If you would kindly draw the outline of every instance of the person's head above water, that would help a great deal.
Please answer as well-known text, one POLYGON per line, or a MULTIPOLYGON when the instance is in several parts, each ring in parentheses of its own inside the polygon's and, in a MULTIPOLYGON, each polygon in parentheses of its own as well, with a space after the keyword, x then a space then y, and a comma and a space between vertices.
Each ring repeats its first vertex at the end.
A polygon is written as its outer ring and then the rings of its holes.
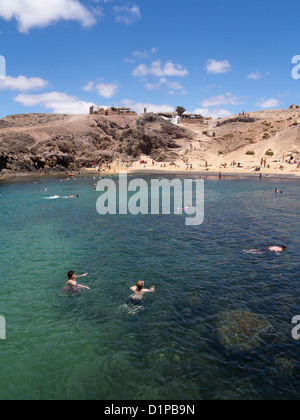
POLYGON ((68 278, 71 279, 72 279, 72 278, 75 274, 75 272, 73 271, 69 271, 68 274, 68 278))
POLYGON ((138 291, 142 291, 142 290, 144 286, 144 282, 142 281, 138 281, 138 283, 136 285, 138 291))
POLYGON ((285 250, 287 249, 287 246, 286 245, 282 245, 282 249, 285 250))

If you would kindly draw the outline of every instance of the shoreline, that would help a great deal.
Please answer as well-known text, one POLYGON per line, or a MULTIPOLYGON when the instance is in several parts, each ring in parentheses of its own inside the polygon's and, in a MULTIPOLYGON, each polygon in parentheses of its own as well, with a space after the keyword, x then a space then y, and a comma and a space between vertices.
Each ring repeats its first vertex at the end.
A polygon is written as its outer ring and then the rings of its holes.
MULTIPOLYGON (((122 171, 127 171, 128 175, 141 175, 170 176, 185 176, 189 178, 194 177, 215 178, 219 178, 221 172, 221 179, 235 178, 237 179, 242 178, 259 179, 261 174, 262 179, 300 180, 300 173, 290 173, 275 171, 271 169, 258 172, 250 172, 239 167, 235 172, 231 168, 219 170, 216 167, 208 171, 195 169, 191 170, 181 169, 162 168, 144 167, 146 168, 134 167, 126 168, 115 164, 111 169, 103 172, 100 172, 101 176, 117 176, 122 171)), ((62 172, 44 173, 23 172, 18 174, 12 173, 5 173, 5 175, 0 175, 0 182, 11 181, 17 182, 22 181, 42 179, 61 178, 70 178, 63 170, 62 172)), ((99 174, 98 170, 92 168, 73 172, 75 177, 90 176, 100 175, 99 174)))

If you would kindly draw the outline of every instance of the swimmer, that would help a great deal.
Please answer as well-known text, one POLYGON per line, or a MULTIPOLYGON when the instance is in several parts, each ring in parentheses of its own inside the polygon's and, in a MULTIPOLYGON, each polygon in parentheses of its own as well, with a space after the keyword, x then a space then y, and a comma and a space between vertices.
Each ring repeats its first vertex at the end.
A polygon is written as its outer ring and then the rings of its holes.
POLYGON ((191 208, 188 206, 185 207, 181 208, 182 207, 178 207, 177 210, 180 211, 185 211, 191 208))
POLYGON ((138 298, 142 298, 145 293, 155 292, 155 288, 153 287, 150 288, 152 289, 145 289, 144 286, 144 281, 139 281, 136 285, 131 287, 130 289, 134 292, 135 292, 135 297, 138 298))
POLYGON ((282 245, 281 247, 276 246, 272 246, 268 248, 269 251, 274 252, 277 254, 286 250, 287 250, 287 246, 286 245, 282 245))
POLYGON ((63 196, 55 195, 50 197, 46 197, 44 198, 49 200, 53 199, 51 200, 56 199, 61 199, 59 198, 66 199, 75 198, 79 198, 79 195, 63 196))
POLYGON ((79 198, 79 195, 73 195, 69 196, 64 196, 59 198, 67 199, 74 198, 79 198))
POLYGON ((254 254, 258 255, 267 254, 269 250, 269 252, 274 252, 278 255, 282 252, 288 249, 286 245, 282 245, 281 247, 275 246, 271 246, 265 249, 255 249, 243 250, 243 253, 250 254, 254 254))
POLYGON ((68 280, 63 290, 66 291, 80 291, 81 289, 85 289, 90 290, 90 288, 86 286, 79 284, 76 282, 76 278, 81 277, 85 277, 89 274, 87 273, 82 274, 84 275, 76 275, 74 271, 69 271, 68 274, 68 280))
POLYGON ((45 199, 49 199, 49 200, 53 199, 57 199, 62 198, 58 195, 54 195, 56 196, 46 197, 45 198, 45 199))

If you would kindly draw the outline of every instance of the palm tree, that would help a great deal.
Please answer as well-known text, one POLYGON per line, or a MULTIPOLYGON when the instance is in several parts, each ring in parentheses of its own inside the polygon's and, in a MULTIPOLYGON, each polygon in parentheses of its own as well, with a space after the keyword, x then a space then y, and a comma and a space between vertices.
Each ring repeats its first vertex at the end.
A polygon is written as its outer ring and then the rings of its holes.
POLYGON ((186 109, 184 107, 180 106, 179 105, 176 109, 176 111, 181 118, 182 116, 186 111, 186 109))

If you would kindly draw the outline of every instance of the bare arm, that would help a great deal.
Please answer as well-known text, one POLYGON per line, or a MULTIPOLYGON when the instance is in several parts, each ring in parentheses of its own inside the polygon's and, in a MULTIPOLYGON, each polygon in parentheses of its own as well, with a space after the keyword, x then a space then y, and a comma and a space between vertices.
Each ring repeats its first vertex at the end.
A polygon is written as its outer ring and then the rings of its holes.
POLYGON ((89 287, 79 284, 75 281, 71 280, 70 279, 67 283, 71 285, 72 286, 81 288, 91 290, 89 287))
POLYGON ((77 287, 83 288, 84 289, 91 290, 88 286, 84 286, 84 285, 77 284, 77 287))
POLYGON ((153 287, 150 288, 152 289, 143 289, 143 292, 147 293, 154 292, 155 292, 155 288, 153 287))

